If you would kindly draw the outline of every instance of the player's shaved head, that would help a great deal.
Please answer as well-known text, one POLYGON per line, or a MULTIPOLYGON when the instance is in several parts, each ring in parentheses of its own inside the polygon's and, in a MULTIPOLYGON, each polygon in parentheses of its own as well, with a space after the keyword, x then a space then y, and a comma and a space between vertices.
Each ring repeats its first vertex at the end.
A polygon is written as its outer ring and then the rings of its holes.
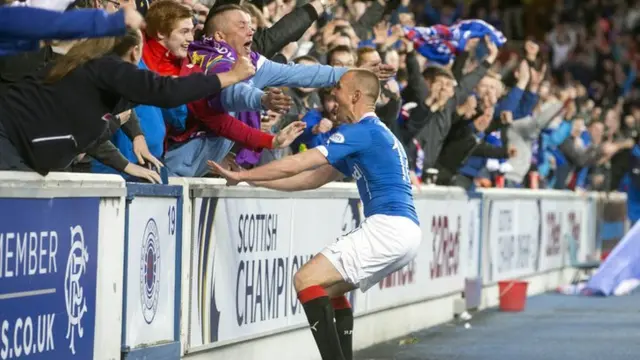
POLYGON ((347 123, 351 123, 359 121, 363 113, 375 111, 375 106, 380 94, 380 85, 378 77, 370 70, 362 69, 349 69, 341 78, 334 88, 333 93, 338 104, 337 117, 340 122, 347 123))
POLYGON ((378 77, 371 71, 366 69, 350 69, 343 77, 345 85, 347 85, 351 91, 360 91, 371 104, 375 104, 380 96, 380 85, 378 77))

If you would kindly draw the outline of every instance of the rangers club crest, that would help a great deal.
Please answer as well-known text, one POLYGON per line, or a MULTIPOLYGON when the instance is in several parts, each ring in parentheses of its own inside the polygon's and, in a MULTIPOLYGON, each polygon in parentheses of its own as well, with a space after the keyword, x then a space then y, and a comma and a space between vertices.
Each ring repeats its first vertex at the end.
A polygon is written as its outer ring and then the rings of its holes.
POLYGON ((157 310, 159 298, 160 268, 161 264, 160 249, 160 245, 158 233, 158 227, 154 219, 149 219, 146 225, 143 236, 143 243, 141 251, 141 265, 140 286, 141 302, 144 319, 149 324, 151 324, 155 316, 157 310))
POLYGON ((87 264, 90 260, 87 248, 85 244, 83 230, 80 225, 70 228, 71 234, 71 248, 68 256, 66 268, 64 289, 66 309, 68 320, 68 325, 66 337, 70 342, 69 348, 74 356, 76 353, 75 342, 77 333, 79 338, 83 338, 84 330, 82 323, 83 317, 87 313, 88 309, 81 280, 87 269, 87 264))

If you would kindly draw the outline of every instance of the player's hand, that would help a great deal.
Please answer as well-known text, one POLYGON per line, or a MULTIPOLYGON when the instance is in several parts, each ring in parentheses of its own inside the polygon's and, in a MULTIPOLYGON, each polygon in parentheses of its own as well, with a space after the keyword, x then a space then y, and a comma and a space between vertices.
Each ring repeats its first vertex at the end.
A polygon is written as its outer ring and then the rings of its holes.
POLYGON ((289 110, 293 103, 292 99, 288 95, 284 94, 282 90, 278 88, 270 88, 264 92, 261 100, 263 107, 274 111, 282 114, 286 114, 289 110))
POLYGON ((301 135, 306 127, 306 123, 301 121, 293 122, 283 129, 274 137, 272 145, 274 149, 279 148, 285 148, 291 144, 295 139, 301 135))
POLYGON ((219 175, 227 180, 227 186, 234 186, 241 182, 240 172, 236 171, 231 171, 226 169, 221 165, 213 161, 209 160, 207 163, 212 173, 219 175))

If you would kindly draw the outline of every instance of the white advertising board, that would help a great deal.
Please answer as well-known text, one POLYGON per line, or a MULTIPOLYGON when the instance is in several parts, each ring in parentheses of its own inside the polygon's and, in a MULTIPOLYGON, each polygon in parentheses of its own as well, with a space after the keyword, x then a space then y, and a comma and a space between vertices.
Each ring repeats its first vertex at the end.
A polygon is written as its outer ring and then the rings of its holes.
POLYGON ((543 223, 543 228, 541 262, 541 271, 559 268, 570 263, 570 256, 569 241, 575 241, 576 253, 576 257, 579 261, 583 261, 587 260, 588 256, 593 253, 595 249, 589 246, 588 237, 588 199, 577 198, 575 199, 541 199, 541 208, 543 223))
POLYGON ((480 261, 480 254, 482 234, 482 220, 481 216, 482 202, 480 198, 470 198, 468 201, 468 236, 466 236, 468 252, 467 257, 461 260, 467 265, 463 267, 466 269, 464 276, 468 278, 476 278, 481 276, 480 261))
POLYGON ((290 300, 296 295, 291 293, 291 271, 293 264, 291 253, 291 218, 293 214, 292 202, 288 199, 243 199, 231 198, 225 199, 207 198, 195 200, 192 248, 190 346, 198 346, 280 328, 290 325, 290 300))
POLYGON ((374 311, 462 290, 466 271, 468 252, 468 225, 467 198, 440 200, 421 198, 415 200, 417 213, 421 223, 422 235, 422 242, 415 259, 404 268, 390 275, 366 293, 367 311, 374 311))
MULTIPOLYGON (((292 327, 306 325, 306 318, 293 286, 293 276, 298 269, 326 246, 360 225, 364 218, 359 200, 346 198, 196 198, 194 203, 189 340, 191 348, 218 342, 223 342, 258 336, 292 327)), ((423 232, 423 240, 417 258, 406 267, 392 274, 364 294, 357 290, 348 295, 356 315, 431 297, 463 290, 468 256, 467 243, 468 206, 466 197, 461 192, 458 199, 437 200, 424 198, 415 201, 423 232)))
POLYGON ((177 198, 145 197, 134 197, 129 206, 126 300, 126 315, 127 325, 124 345, 135 348, 174 340, 175 295, 180 289, 175 289, 177 216, 176 212, 177 198))
POLYGON ((337 239, 342 233, 358 226, 361 219, 357 200, 341 199, 305 199, 207 198, 196 200, 192 264, 190 346, 195 347, 207 344, 263 334, 295 325, 307 324, 305 316, 292 283, 295 272, 323 248, 337 239))
POLYGON ((486 216, 488 229, 488 241, 483 243, 488 262, 486 268, 489 281, 494 282, 529 275, 536 271, 538 262, 540 231, 540 211, 537 199, 486 199, 488 212, 486 216))

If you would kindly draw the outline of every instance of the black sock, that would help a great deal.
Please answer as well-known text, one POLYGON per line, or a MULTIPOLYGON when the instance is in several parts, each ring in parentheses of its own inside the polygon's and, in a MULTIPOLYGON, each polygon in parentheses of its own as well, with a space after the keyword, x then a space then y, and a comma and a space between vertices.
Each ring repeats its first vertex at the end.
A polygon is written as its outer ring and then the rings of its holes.
POLYGON ((344 356, 345 360, 352 360, 353 358, 352 333, 353 335, 354 320, 352 308, 346 296, 341 296, 341 297, 330 299, 335 313, 336 324, 336 328, 341 346, 342 352, 344 356))
POLYGON ((334 320, 334 312, 326 292, 321 286, 312 286, 302 290, 298 293, 298 297, 303 306, 305 312, 313 335, 323 360, 345 360, 343 355, 334 320))

